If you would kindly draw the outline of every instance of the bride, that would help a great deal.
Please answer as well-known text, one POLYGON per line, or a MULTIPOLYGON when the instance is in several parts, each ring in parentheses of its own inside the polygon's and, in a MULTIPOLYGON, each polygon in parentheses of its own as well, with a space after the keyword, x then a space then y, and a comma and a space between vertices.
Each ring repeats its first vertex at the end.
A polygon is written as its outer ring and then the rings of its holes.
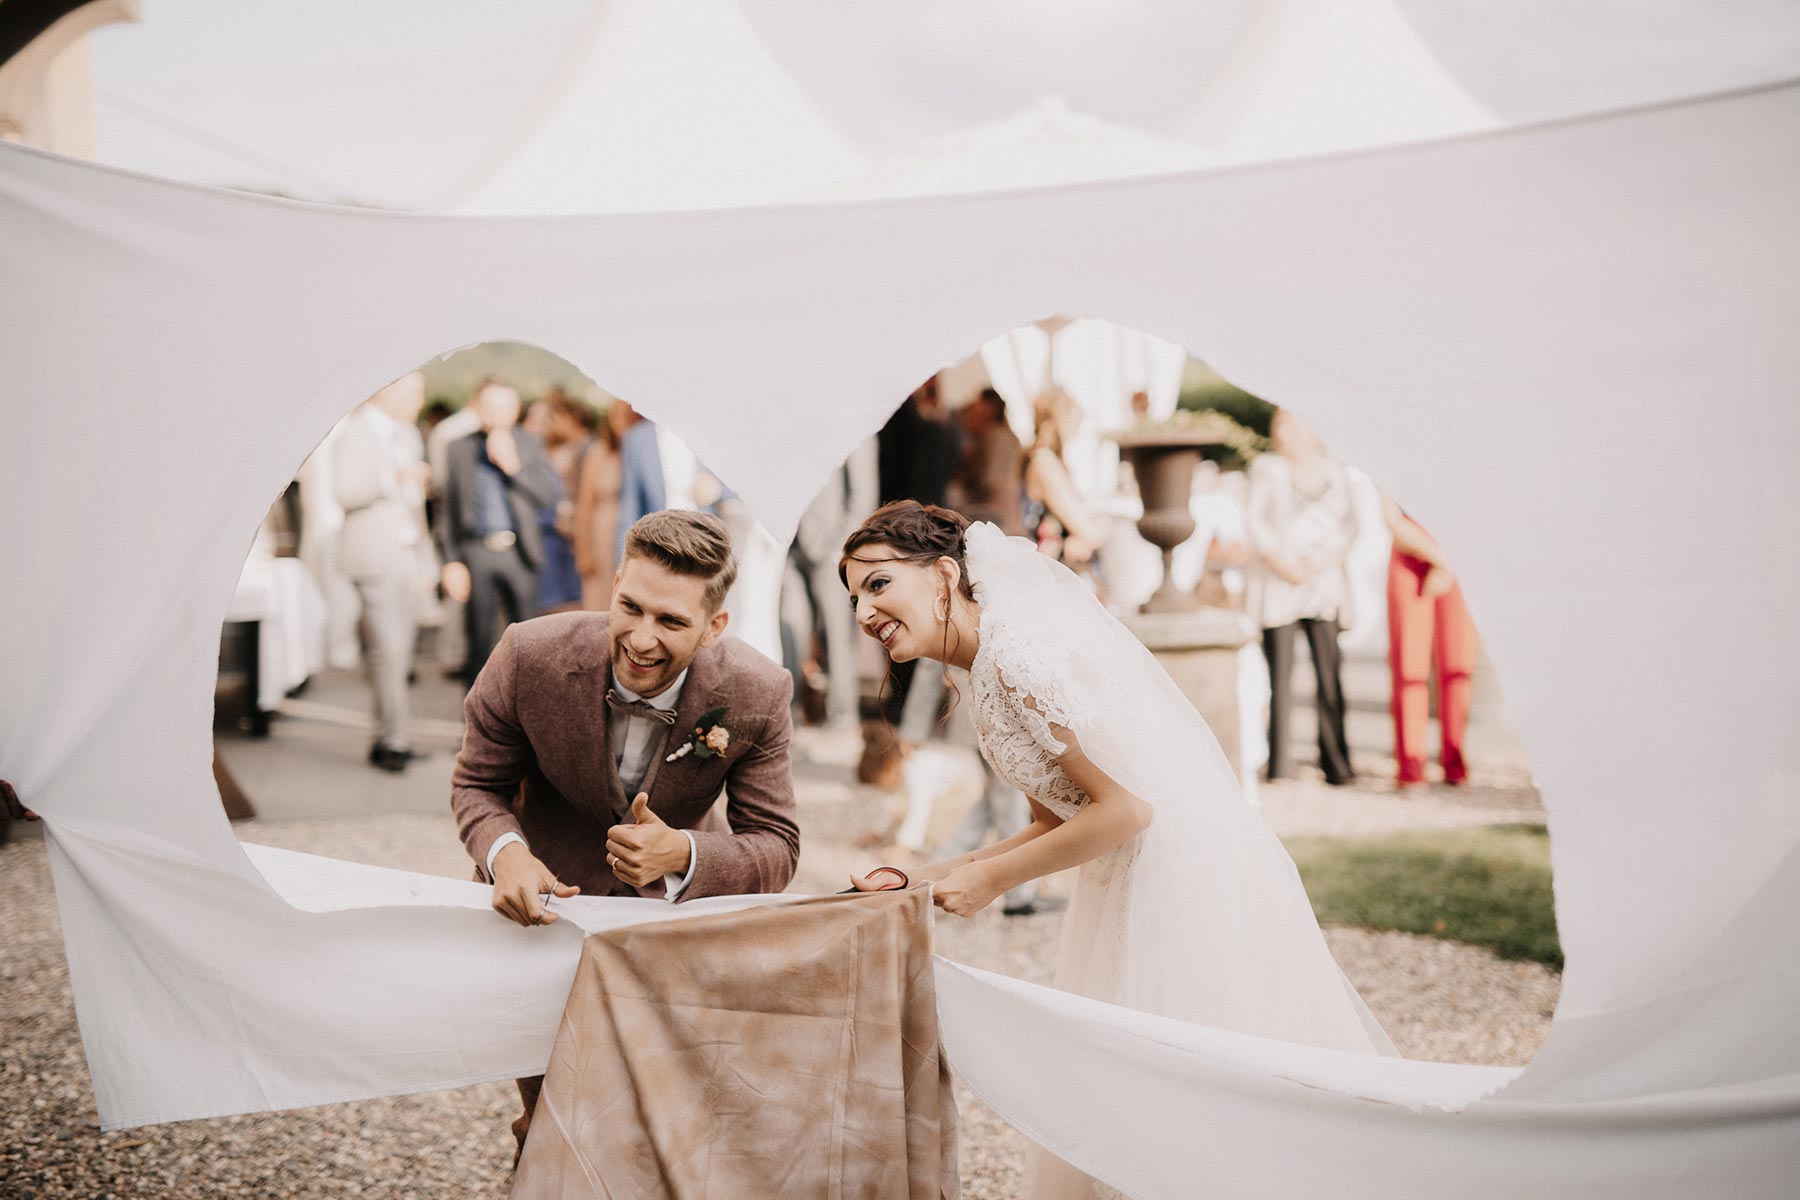
MULTIPOLYGON (((1029 797, 1033 820, 1023 831, 985 848, 918 869, 912 878, 932 882, 935 902, 949 913, 969 917, 1021 882, 1079 867, 1055 969, 1055 986, 1092 998, 1208 1026, 1331 1048, 1392 1055, 1393 1047, 1330 956, 1295 868, 1276 836, 1245 800, 1211 730, 1151 655, 1070 570, 1038 553, 1031 543, 943 508, 899 500, 878 510, 846 540, 839 568, 861 629, 880 642, 893 662, 930 658, 966 671, 981 750, 996 772, 1029 797)), ((1092 1195, 1085 1178, 1046 1154, 1034 1154, 1026 1195, 1092 1195)))

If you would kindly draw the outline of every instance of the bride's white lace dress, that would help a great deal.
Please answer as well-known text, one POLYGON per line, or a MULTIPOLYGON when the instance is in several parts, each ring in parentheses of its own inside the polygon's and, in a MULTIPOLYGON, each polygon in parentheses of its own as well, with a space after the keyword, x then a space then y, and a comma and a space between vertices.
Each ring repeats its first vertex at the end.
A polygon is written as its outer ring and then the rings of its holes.
MULTIPOLYGON (((967 565, 981 611, 978 648, 970 672, 971 704, 983 754, 1002 777, 1064 820, 1076 815, 1089 799, 1057 763, 1065 748, 1052 727, 1070 730, 1097 767, 1152 807, 1153 821, 1143 834, 1079 868, 1055 970, 1055 986, 1088 997, 1214 1027, 1340 1049, 1392 1054, 1392 1046, 1331 958, 1292 862, 1261 816, 1247 804, 1208 727, 1148 651, 1094 599, 1084 583, 1021 539, 1004 537, 993 525, 977 524, 967 534, 967 565)), ((1091 1197, 1097 1185, 1044 1153, 1034 1152, 1026 1194, 1033 1197, 1091 1197)))

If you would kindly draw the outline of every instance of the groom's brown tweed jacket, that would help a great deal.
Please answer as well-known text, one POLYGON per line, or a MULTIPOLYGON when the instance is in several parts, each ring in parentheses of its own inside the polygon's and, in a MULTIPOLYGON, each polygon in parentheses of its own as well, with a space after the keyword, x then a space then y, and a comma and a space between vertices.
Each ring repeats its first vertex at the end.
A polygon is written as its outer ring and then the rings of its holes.
MULTIPOLYGON (((662 895, 662 883, 636 889, 617 878, 605 862, 606 831, 629 812, 609 738, 605 696, 611 682, 608 616, 586 612, 549 615, 508 628, 464 702, 465 733, 452 778, 452 807, 465 845, 483 877, 489 847, 504 832, 517 832, 561 881, 579 886, 585 895, 662 895)), ((789 707, 792 683, 786 672, 737 639, 726 635, 693 658, 649 791, 649 807, 668 825, 693 831, 697 864, 682 900, 713 895, 779 892, 790 882, 798 856, 799 834, 793 801, 789 707), (723 706, 731 744, 724 754, 704 759, 690 752, 672 762, 662 760, 692 737, 700 715, 723 706), (723 788, 729 830, 705 820, 723 788)))

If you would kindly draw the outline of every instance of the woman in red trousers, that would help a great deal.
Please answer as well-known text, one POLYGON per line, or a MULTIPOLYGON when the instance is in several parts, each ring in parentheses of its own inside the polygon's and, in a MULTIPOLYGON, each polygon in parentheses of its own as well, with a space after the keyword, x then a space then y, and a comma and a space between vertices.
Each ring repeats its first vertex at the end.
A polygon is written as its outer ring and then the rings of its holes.
POLYGON ((1441 732, 1441 760, 1446 784, 1465 784, 1468 772, 1462 748, 1470 704, 1471 681, 1478 651, 1476 634, 1459 585, 1434 539, 1391 500, 1384 497, 1384 514, 1393 539, 1388 581, 1390 657, 1398 782, 1404 785, 1424 782, 1426 728, 1429 712, 1429 675, 1436 664, 1441 732))

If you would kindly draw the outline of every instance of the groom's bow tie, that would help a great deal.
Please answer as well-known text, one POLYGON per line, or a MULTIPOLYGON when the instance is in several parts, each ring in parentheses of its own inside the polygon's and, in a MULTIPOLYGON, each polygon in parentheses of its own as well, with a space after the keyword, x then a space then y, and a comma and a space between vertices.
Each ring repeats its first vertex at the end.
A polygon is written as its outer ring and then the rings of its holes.
POLYGON ((661 709, 641 699, 628 700, 609 687, 605 696, 605 702, 610 709, 623 712, 629 716, 642 716, 672 726, 677 718, 673 709, 661 709))

